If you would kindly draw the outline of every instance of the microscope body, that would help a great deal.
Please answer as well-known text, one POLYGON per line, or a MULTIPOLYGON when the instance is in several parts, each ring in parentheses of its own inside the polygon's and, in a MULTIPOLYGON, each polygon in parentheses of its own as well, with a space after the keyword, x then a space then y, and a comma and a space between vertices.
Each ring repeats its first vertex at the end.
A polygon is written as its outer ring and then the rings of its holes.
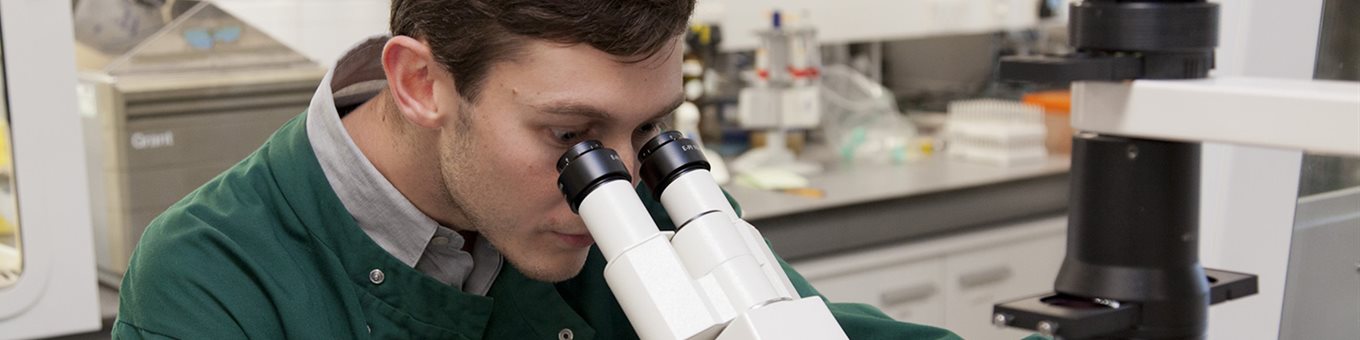
MULTIPOLYGON (((1210 305, 1255 294, 1258 287, 1255 275, 1203 268, 1199 261, 1200 143, 1192 141, 1160 139, 1082 131, 1073 138, 1071 187, 1067 253, 1052 292, 997 304, 992 320, 995 325, 1031 329, 1048 336, 1065 339, 1204 339, 1210 305)), ((1213 67, 1218 38, 1219 4, 1201 0, 1087 0, 1070 5, 1069 32, 1077 53, 1063 56, 1022 56, 1002 58, 999 75, 1002 80, 1037 83, 1071 83, 1079 85, 1129 82, 1142 79, 1189 80, 1206 78, 1213 67)), ((1089 100, 1076 93, 1074 100, 1089 100)))
POLYGON ((697 145, 677 133, 667 132, 643 147, 641 175, 678 227, 674 233, 660 231, 637 196, 628 173, 615 152, 593 141, 581 142, 559 160, 559 187, 574 210, 581 216, 606 259, 604 277, 641 339, 847 339, 823 301, 817 297, 801 298, 755 227, 740 219, 712 177, 697 145))

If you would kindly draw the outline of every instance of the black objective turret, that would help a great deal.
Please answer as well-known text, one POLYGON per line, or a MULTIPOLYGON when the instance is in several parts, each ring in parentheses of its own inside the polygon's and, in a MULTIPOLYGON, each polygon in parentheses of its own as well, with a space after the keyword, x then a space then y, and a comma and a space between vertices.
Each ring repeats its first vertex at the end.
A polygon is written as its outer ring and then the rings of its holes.
POLYGON ((1078 52, 1062 56, 1014 56, 1002 58, 999 73, 1000 81, 1040 83, 1064 83, 1074 81, 1114 81, 1138 79, 1203 79, 1214 66, 1214 50, 1218 43, 1219 5, 1201 0, 1086 0, 1069 6, 1069 28, 1070 44, 1078 52))

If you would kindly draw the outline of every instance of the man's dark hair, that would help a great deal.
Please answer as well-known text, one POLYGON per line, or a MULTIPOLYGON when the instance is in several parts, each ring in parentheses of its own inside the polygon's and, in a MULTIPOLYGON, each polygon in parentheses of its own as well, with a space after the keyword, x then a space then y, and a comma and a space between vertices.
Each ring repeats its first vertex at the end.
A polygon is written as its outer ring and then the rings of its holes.
POLYGON ((486 74, 493 63, 512 57, 527 39, 537 39, 566 44, 585 44, 620 58, 621 62, 636 62, 647 59, 667 48, 670 40, 683 32, 694 5, 694 0, 585 0, 573 1, 551 0, 392 0, 390 25, 391 33, 425 40, 430 45, 435 58, 454 76, 460 96, 470 101, 476 98, 486 74))

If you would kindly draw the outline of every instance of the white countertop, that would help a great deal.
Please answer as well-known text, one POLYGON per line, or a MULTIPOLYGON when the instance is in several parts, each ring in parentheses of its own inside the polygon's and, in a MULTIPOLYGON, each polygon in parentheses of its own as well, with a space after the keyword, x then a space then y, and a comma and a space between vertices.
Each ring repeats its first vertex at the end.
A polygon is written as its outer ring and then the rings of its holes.
POLYGON ((733 185, 723 186, 741 206, 745 220, 753 220, 790 214, 845 206, 890 199, 948 191, 1068 172, 1070 164, 1068 155, 1056 155, 1040 162, 1006 167, 976 163, 965 162, 944 157, 934 157, 914 163, 899 165, 857 165, 832 168, 821 174, 809 177, 811 187, 823 190, 826 195, 822 198, 812 198, 733 185))

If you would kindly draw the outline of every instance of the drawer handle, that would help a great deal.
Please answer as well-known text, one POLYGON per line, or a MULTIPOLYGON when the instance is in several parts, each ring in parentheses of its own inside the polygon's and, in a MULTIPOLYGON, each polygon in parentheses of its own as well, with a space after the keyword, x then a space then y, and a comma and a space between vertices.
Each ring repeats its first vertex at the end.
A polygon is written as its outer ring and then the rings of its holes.
POLYGON ((960 286, 964 288, 970 288, 998 282, 1010 278, 1013 274, 1012 270, 1007 266, 1003 266, 967 273, 960 276, 958 280, 960 286))
POLYGON ((923 283, 917 285, 889 291, 881 293, 880 298, 881 303, 885 306, 895 305, 917 301, 925 299, 936 294, 938 290, 934 284, 928 283, 923 283))

